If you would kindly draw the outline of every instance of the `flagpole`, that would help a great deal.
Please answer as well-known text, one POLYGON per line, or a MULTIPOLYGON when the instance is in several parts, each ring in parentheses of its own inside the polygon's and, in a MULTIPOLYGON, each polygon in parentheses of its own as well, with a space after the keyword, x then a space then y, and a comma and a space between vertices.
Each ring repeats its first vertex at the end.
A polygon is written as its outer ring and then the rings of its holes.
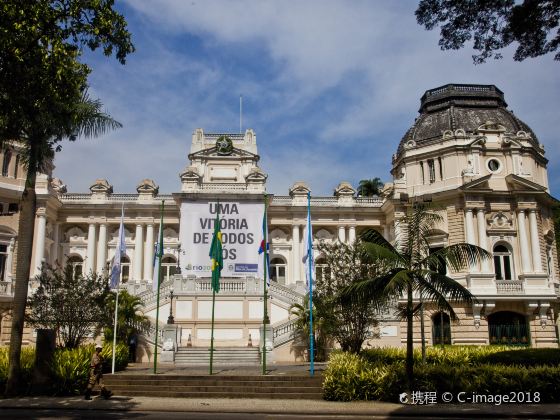
MULTIPOLYGON (((116 373, 115 372, 116 338, 117 336, 118 305, 119 289, 119 279, 117 279, 116 288, 115 308, 114 321, 113 341, 112 352, 112 374, 116 373)), ((121 209, 121 221, 119 229, 119 237, 117 247, 114 258, 118 258, 118 265, 119 269, 117 275, 119 276, 122 269, 121 264, 122 253, 123 245, 121 242, 123 241, 123 232, 120 231, 125 228, 123 227, 124 211, 124 202, 121 209)), ((113 275, 113 273, 110 274, 113 275)))
POLYGON ((314 344, 313 321, 313 316, 312 309, 313 311, 312 294, 312 283, 313 285, 312 270, 313 266, 312 261, 313 256, 312 253, 313 252, 311 244, 312 244, 312 233, 310 213, 310 192, 307 193, 308 201, 308 252, 307 259, 308 257, 309 277, 309 300, 310 322, 310 376, 314 376, 314 344))
POLYGON ((264 194, 264 218, 263 235, 264 239, 263 260, 263 297, 264 304, 263 317, 263 353, 262 374, 266 376, 266 329, 268 321, 267 308, 267 243, 267 228, 268 224, 267 217, 267 194, 264 194))
POLYGON ((156 312, 156 322, 154 354, 154 366, 153 373, 156 374, 157 372, 157 359, 158 347, 157 349, 158 341, 159 314, 160 292, 161 256, 163 247, 162 239, 163 235, 163 220, 164 204, 164 200, 162 200, 161 208, 160 227, 160 236, 158 239, 158 245, 157 254, 159 254, 158 263, 157 273, 157 277, 152 281, 157 281, 157 289, 156 312))
MULTIPOLYGON (((112 374, 116 373, 115 372, 115 361, 116 347, 117 327, 118 305, 119 290, 119 286, 117 285, 115 304, 114 321, 113 341, 112 356, 112 374)), ((120 259, 120 254, 119 257, 120 259)))
POLYGON ((210 358, 210 375, 214 374, 213 373, 213 359, 214 345, 213 347, 214 339, 214 323, 215 295, 215 290, 213 289, 212 309, 211 330, 211 337, 210 358))

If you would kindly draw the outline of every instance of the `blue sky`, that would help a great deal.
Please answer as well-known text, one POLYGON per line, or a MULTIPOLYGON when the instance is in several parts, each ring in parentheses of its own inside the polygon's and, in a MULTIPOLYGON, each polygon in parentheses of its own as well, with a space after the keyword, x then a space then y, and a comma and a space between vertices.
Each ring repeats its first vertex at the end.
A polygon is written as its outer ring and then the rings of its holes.
POLYGON ((420 99, 425 90, 449 83, 495 84, 503 91, 510 108, 534 130, 549 159, 549 179, 553 195, 560 196, 560 176, 557 122, 560 105, 560 65, 551 55, 518 63, 513 61, 511 49, 504 51, 504 59, 474 66, 470 45, 459 51, 441 51, 438 46, 439 31, 427 31, 416 24, 414 13, 418 1, 298 1, 122 0, 117 6, 127 19, 137 51, 128 57, 125 67, 98 52, 83 57, 94 68, 90 80, 92 95, 100 98, 109 113, 125 126, 121 129, 96 139, 67 143, 57 156, 55 174, 67 184, 69 192, 86 192, 96 178, 107 178, 116 193, 133 192, 142 179, 151 178, 159 185, 161 194, 180 191, 179 172, 187 165, 192 131, 199 127, 208 132, 239 132, 239 96, 243 94, 243 128, 253 128, 256 133, 262 169, 268 174, 267 190, 278 195, 286 195, 294 181, 306 180, 314 195, 331 195, 340 181, 350 181, 355 187, 360 179, 378 177, 389 182, 391 157, 402 137, 417 115, 420 99))

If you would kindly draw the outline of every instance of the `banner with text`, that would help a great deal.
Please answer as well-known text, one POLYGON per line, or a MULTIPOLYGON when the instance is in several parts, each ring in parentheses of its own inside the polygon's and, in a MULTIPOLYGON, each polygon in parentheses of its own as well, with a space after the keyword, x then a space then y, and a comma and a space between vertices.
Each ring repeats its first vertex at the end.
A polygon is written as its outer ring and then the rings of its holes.
MULTIPOLYGON (((262 217, 265 205, 261 202, 220 201, 219 209, 223 248, 223 265, 222 277, 257 276, 258 261, 259 257, 258 251, 262 233, 262 217)), ((183 275, 195 275, 199 277, 211 276, 209 251, 219 204, 215 201, 196 201, 184 201, 181 205, 180 236, 181 247, 184 252, 180 257, 180 263, 183 275)))

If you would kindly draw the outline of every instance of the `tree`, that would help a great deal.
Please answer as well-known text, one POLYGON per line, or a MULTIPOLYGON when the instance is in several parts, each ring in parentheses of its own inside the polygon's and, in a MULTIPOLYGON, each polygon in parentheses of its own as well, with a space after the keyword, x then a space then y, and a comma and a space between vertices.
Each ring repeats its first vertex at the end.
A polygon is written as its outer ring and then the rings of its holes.
POLYGON ((80 275, 76 276, 70 263, 62 269, 44 265, 40 273, 36 278, 40 285, 28 301, 30 311, 26 317, 28 324, 36 328, 52 329, 56 331, 59 341, 67 348, 76 348, 92 333, 97 334, 105 324, 105 301, 109 291, 107 278, 92 273, 85 276, 80 275))
MULTIPOLYGON (((419 24, 432 31, 437 25, 441 27, 439 44, 442 50, 457 49, 463 48, 466 41, 473 40, 473 48, 481 53, 472 56, 475 64, 484 63, 490 56, 500 60, 503 54, 496 52, 514 43, 518 43, 513 60, 520 61, 557 51, 560 43, 560 28, 554 35, 554 30, 559 27, 560 17, 560 0, 525 0, 518 2, 511 0, 471 0, 467 1, 449 0, 421 0, 415 13, 419 24)), ((554 60, 560 60, 560 51, 554 56, 554 60)))
MULTIPOLYGON (((139 297, 131 295, 125 290, 119 292, 118 303, 117 332, 117 341, 128 344, 131 337, 135 334, 148 332, 150 325, 149 318, 141 311, 144 305, 142 301, 139 297)), ((113 341, 115 300, 116 292, 110 292, 107 297, 105 305, 105 316, 107 320, 106 327, 104 331, 105 341, 113 341)))
POLYGON ((376 177, 372 179, 365 179, 359 181, 358 191, 358 195, 362 197, 369 197, 377 195, 380 195, 382 189, 384 185, 380 178, 376 177))
MULTIPOLYGON (((322 361, 326 360, 326 351, 329 341, 329 336, 331 329, 330 325, 331 319, 330 314, 327 308, 320 300, 313 297, 313 330, 315 361, 322 361)), ((290 315, 294 315, 296 320, 295 326, 301 342, 306 343, 306 348, 310 349, 310 322, 309 293, 304 298, 302 303, 295 303, 290 306, 289 311, 290 315)))
POLYGON ((406 303, 402 311, 407 323, 407 344, 406 371, 409 389, 413 387, 413 318, 421 306, 415 303, 414 291, 425 302, 431 302, 440 310, 447 312, 452 320, 458 320, 452 305, 456 303, 472 304, 475 299, 467 289, 445 274, 441 274, 439 269, 443 262, 454 271, 460 271, 485 259, 490 258, 491 254, 477 246, 465 243, 453 244, 430 253, 428 239, 435 226, 442 222, 442 217, 435 211, 423 205, 417 205, 408 210, 404 218, 399 222, 402 233, 392 245, 377 231, 372 228, 361 235, 364 248, 371 257, 381 262, 388 269, 384 274, 375 278, 371 278, 350 286, 345 291, 345 296, 357 294, 370 298, 373 305, 378 306, 381 302, 405 298, 406 303))
POLYGON ((333 243, 320 242, 317 249, 325 259, 328 270, 317 276, 315 281, 314 300, 319 299, 326 306, 331 318, 330 335, 337 340, 343 351, 348 351, 356 354, 360 352, 364 341, 368 338, 372 330, 378 325, 377 318, 379 305, 371 305, 370 299, 359 294, 355 294, 346 299, 339 299, 341 293, 347 287, 369 278, 374 278, 382 274, 383 266, 377 261, 373 261, 367 252, 363 249, 361 241, 357 241, 353 244, 349 245, 337 242, 333 243))
POLYGON ((5 0, 0 7, 0 147, 8 141, 19 141, 25 148, 25 163, 27 167, 26 185, 21 199, 17 247, 16 274, 13 304, 8 377, 5 393, 10 394, 17 392, 20 381, 20 356, 31 259, 36 204, 34 188, 37 171, 42 170, 60 148, 60 142, 65 139, 73 141, 80 135, 88 137, 95 136, 121 125, 100 111, 101 104, 87 97, 87 78, 91 69, 79 60, 84 47, 93 50, 102 47, 105 54, 109 56, 115 51, 116 58, 124 64, 126 55, 134 50, 123 16, 113 10, 113 0, 61 0, 22 2, 15 0, 5 0))

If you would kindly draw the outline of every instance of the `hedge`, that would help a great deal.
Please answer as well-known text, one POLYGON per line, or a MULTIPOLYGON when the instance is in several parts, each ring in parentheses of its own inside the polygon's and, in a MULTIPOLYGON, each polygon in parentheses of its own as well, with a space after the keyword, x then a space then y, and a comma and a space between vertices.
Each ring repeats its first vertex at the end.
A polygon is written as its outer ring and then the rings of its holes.
MULTIPOLYGON (((521 349, 482 347, 462 348, 449 349, 429 349, 426 365, 419 363, 419 353, 415 352, 414 384, 411 391, 435 391, 439 397, 445 392, 450 392, 456 396, 461 391, 469 395, 478 394, 504 395, 515 392, 530 393, 532 397, 535 392, 539 392, 540 402, 560 402, 560 365, 555 363, 556 349, 521 349), (516 363, 521 361, 525 364, 516 363)), ((405 351, 400 349, 376 349, 366 351, 361 356, 337 351, 331 355, 324 376, 323 388, 324 398, 328 400, 346 401, 359 400, 380 400, 398 402, 400 394, 407 389, 405 366, 405 351)))
MULTIPOLYGON (((78 394, 83 392, 87 384, 89 373, 89 369, 91 358, 95 350, 93 344, 73 349, 68 349, 60 348, 55 351, 51 367, 52 377, 52 386, 47 392, 51 394, 61 395, 78 394)), ((30 389, 31 380, 35 355, 35 348, 27 347, 22 348, 21 364, 25 388, 30 389)), ((8 374, 8 347, 0 348, 0 392, 3 392, 8 374)), ((116 357, 115 370, 122 370, 126 368, 128 359, 128 347, 123 344, 118 344, 116 348, 116 357)), ((101 354, 105 359, 104 372, 110 372, 112 361, 112 345, 105 345, 101 354)))

